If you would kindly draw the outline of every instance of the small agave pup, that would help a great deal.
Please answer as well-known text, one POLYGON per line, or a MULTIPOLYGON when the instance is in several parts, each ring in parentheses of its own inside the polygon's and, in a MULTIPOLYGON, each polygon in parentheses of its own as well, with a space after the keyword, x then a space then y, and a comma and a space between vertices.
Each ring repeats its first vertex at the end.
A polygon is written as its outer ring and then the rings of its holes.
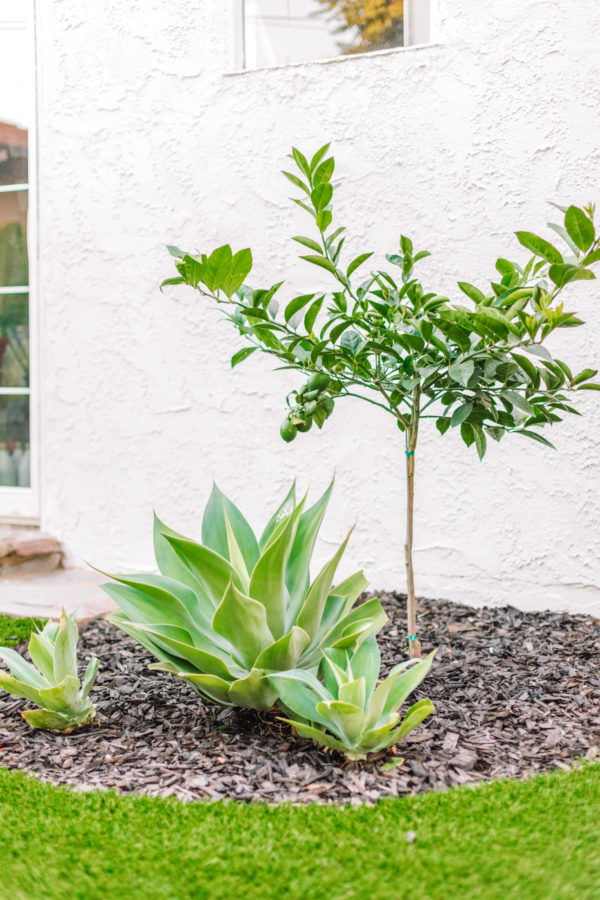
POLYGON ((361 571, 332 587, 334 576, 350 535, 311 583, 308 569, 314 545, 331 492, 332 485, 311 508, 304 510, 305 499, 297 503, 293 486, 258 540, 241 512, 215 485, 202 521, 202 544, 184 537, 155 519, 154 548, 161 575, 114 576, 117 582, 103 587, 122 609, 108 620, 140 642, 160 661, 150 668, 171 672, 188 681, 205 699, 229 706, 269 709, 279 696, 267 675, 296 667, 317 673, 325 647, 355 647, 387 621, 378 599, 372 599, 353 609, 354 603, 368 584, 361 571))
POLYGON ((11 676, 0 670, 0 687, 14 695, 25 698, 37 704, 40 709, 26 710, 21 713, 27 723, 35 728, 68 732, 92 722, 95 715, 95 708, 88 697, 95 680, 98 668, 98 658, 92 657, 89 661, 82 684, 78 677, 78 661, 77 654, 78 630, 74 614, 66 615, 63 610, 60 623, 47 622, 42 631, 32 634, 28 647, 34 665, 29 664, 14 650, 0 647, 0 659, 10 668, 11 676))
POLYGON ((420 683, 429 671, 435 651, 422 660, 407 660, 394 667, 386 679, 377 684, 380 668, 380 655, 376 639, 369 636, 354 653, 346 649, 326 649, 322 666, 323 684, 309 672, 294 670, 270 677, 278 692, 281 705, 288 709, 290 717, 283 720, 294 726, 300 736, 310 738, 320 745, 340 751, 352 760, 364 759, 369 753, 384 750, 402 740, 429 715, 435 710, 430 699, 420 700, 410 707, 401 722, 398 711, 408 696, 420 683))

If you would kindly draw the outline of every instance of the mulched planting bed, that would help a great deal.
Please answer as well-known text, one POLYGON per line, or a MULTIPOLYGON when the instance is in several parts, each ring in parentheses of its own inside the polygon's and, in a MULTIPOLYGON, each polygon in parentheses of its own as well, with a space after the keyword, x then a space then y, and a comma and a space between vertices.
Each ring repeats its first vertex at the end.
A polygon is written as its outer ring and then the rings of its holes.
MULTIPOLYGON (((226 709, 204 703, 186 683, 165 673, 147 671, 148 652, 101 619, 81 630, 81 657, 85 662, 93 652, 100 657, 100 670, 93 694, 102 722, 65 736, 31 730, 18 714, 27 703, 0 692, 0 765, 27 770, 48 781, 87 789, 104 787, 163 796, 173 794, 185 800, 234 798, 240 800, 354 803, 502 777, 520 777, 557 767, 569 768, 572 758, 600 756, 600 622, 590 617, 548 613, 523 613, 511 607, 476 609, 442 601, 421 601, 419 619, 424 652, 439 646, 438 657, 427 679, 410 702, 429 695, 438 710, 397 748, 403 764, 383 769, 391 754, 353 764, 296 736, 271 713, 226 709)), ((386 671, 405 657, 404 621, 405 601, 401 595, 379 594, 390 619, 379 638, 386 671)))

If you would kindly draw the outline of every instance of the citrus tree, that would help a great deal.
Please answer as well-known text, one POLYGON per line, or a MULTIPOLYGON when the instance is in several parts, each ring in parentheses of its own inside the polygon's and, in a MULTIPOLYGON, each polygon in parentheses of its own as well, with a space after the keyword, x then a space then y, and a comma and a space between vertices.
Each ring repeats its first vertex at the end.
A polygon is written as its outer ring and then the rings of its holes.
POLYGON ((338 32, 355 34, 354 39, 342 48, 345 53, 355 53, 392 48, 403 45, 403 22, 404 4, 403 0, 317 0, 323 7, 326 12, 332 13, 338 23, 338 32))
POLYGON ((523 264, 500 257, 489 288, 458 282, 464 301, 456 303, 423 285, 415 269, 430 253, 416 250, 408 236, 401 236, 398 250, 386 256, 390 268, 368 265, 373 253, 369 250, 342 264, 345 229, 334 224, 332 211, 334 160, 325 144, 309 159, 293 148, 296 171, 283 173, 301 194, 293 200, 311 217, 315 236, 296 235, 293 240, 302 247, 302 259, 331 277, 331 290, 286 296, 282 281, 259 289, 246 284, 253 264, 249 248, 233 253, 228 244, 209 253, 188 253, 171 246, 178 274, 162 284, 185 284, 217 303, 248 344, 232 356, 233 367, 259 349, 309 379, 290 393, 280 435, 288 442, 314 425, 321 429, 339 402, 351 397, 373 404, 395 420, 404 446, 407 499, 405 557, 407 592, 408 636, 411 656, 419 656, 413 559, 415 464, 421 425, 434 423, 440 436, 457 429, 466 445, 484 457, 489 439, 498 442, 514 434, 552 447, 543 431, 577 409, 572 406, 574 395, 583 390, 600 390, 595 369, 573 370, 566 362, 553 356, 545 342, 553 332, 582 325, 582 320, 564 306, 563 295, 570 282, 595 278, 591 266, 600 260, 600 236, 596 235, 593 206, 561 208, 563 223, 551 226, 562 247, 526 230, 515 235, 529 256, 523 264))

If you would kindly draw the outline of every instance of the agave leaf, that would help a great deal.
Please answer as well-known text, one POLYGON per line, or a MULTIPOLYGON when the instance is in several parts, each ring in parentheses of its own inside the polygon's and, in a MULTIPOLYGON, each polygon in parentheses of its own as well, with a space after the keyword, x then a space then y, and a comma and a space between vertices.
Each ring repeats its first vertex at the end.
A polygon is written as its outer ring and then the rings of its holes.
MULTIPOLYGON (((339 664, 339 660, 335 660, 336 652, 328 648, 325 652, 321 666, 323 679, 325 685, 333 697, 338 696, 339 689, 348 679, 345 671, 339 664)), ((344 651, 339 651, 339 654, 345 656, 344 651)))
POLYGON ((259 541, 259 548, 261 552, 264 549, 271 536, 280 523, 288 517, 293 511, 295 507, 295 490, 296 486, 294 481, 286 496, 274 514, 266 525, 259 541))
POLYGON ((228 547, 228 557, 234 570, 238 573, 241 583, 243 592, 248 593, 250 577, 248 571, 245 560, 226 512, 225 513, 225 522, 228 547))
POLYGON ((44 639, 48 641, 51 647, 53 647, 59 630, 59 622, 48 620, 45 624, 42 630, 41 634, 44 639))
POLYGON ((428 698, 419 701, 409 708, 399 728, 390 733, 390 737, 394 739, 388 743, 395 743, 403 739, 409 734, 427 717, 436 710, 431 700, 428 698))
POLYGON ((264 669, 252 668, 247 676, 233 682, 230 687, 229 697, 235 705, 257 709, 270 709, 277 699, 277 692, 269 682, 264 669))
MULTIPOLYGON (((390 673, 377 687, 372 697, 369 707, 367 727, 375 727, 380 719, 386 716, 388 712, 392 711, 393 704, 389 704, 389 696, 396 681, 405 675, 409 675, 416 668, 415 676, 410 680, 415 682, 415 686, 419 684, 421 680, 419 676, 420 671, 420 667, 424 661, 419 659, 410 659, 404 661, 392 669, 390 673)), ((402 682, 406 686, 408 682, 402 682)))
POLYGON ((54 669, 53 648, 49 641, 40 633, 32 633, 29 642, 28 647, 29 653, 35 666, 46 680, 48 682, 54 681, 54 669))
POLYGON ((358 705, 335 699, 328 701, 321 701, 316 708, 319 714, 328 720, 328 728, 348 744, 354 745, 359 740, 364 724, 364 712, 358 705))
POLYGON ((82 686, 82 699, 86 700, 94 684, 98 670, 99 660, 95 657, 91 657, 87 666, 82 686))
POLYGON ((78 629, 73 615, 68 616, 62 611, 59 629, 54 646, 54 682, 60 682, 67 676, 77 677, 78 662, 77 657, 78 629))
POLYGON ((225 522, 225 512, 229 518, 232 529, 245 560, 248 572, 252 571, 259 557, 259 548, 254 532, 241 512, 220 490, 214 483, 213 488, 203 516, 202 529, 202 539, 203 543, 225 559, 229 559, 227 538, 225 522))
POLYGON ((286 568, 302 509, 302 502, 275 530, 261 554, 251 575, 249 590, 249 594, 264 605, 270 630, 276 639, 284 635, 286 625, 285 618, 287 591, 285 582, 286 568))
POLYGON ((395 711, 402 705, 408 696, 426 676, 431 666, 437 651, 436 649, 430 653, 414 667, 404 672, 401 672, 395 681, 390 691, 384 707, 384 713, 395 711))
POLYGON ((49 683, 33 666, 21 657, 19 653, 9 648, 4 647, 0 647, 0 658, 9 668, 13 676, 17 679, 32 687, 37 688, 47 687, 49 683))
POLYGON ((118 585, 107 584, 101 586, 132 621, 144 621, 148 623, 162 622, 180 626, 188 629, 195 629, 195 622, 199 618, 205 617, 199 607, 198 599, 192 589, 165 576, 144 574, 128 576, 112 576, 118 585))
MULTIPOLYGON (((163 645, 176 657, 188 663, 203 673, 216 675, 225 679, 230 679, 235 676, 223 659, 214 653, 209 653, 194 646, 191 642, 191 638, 187 632, 187 640, 179 634, 175 634, 175 629, 171 626, 137 625, 138 629, 146 632, 156 639, 156 643, 163 645)), ((176 629, 177 632, 183 632, 183 629, 176 629)))
POLYGON ((367 702, 371 699, 373 693, 376 687, 380 672, 381 660, 379 648, 376 639, 374 635, 370 635, 360 646, 351 659, 351 666, 353 671, 361 673, 365 680, 365 687, 367 702))
POLYGON ((345 682, 339 689, 339 700, 356 706, 364 711, 366 698, 366 684, 364 675, 354 680, 345 682))
POLYGON ((145 623, 132 623, 122 614, 118 613, 114 613, 109 616, 107 620, 121 630, 132 637, 156 657, 162 661, 172 663, 177 669, 181 668, 181 660, 172 655, 165 649, 157 644, 152 638, 152 636, 144 631, 142 625, 145 623))
POLYGON ((218 676, 206 674, 187 673, 179 670, 177 674, 193 686, 204 696, 210 700, 226 706, 231 706, 235 705, 230 698, 229 692, 230 684, 226 681, 218 676))
POLYGON ((317 709, 318 702, 334 699, 328 690, 310 673, 303 670, 291 670, 286 672, 269 676, 269 681, 276 689, 280 702, 295 715, 299 715, 308 721, 317 722, 328 728, 329 721, 327 717, 320 714, 317 709))
POLYGON ((321 642, 333 647, 336 642, 344 637, 353 633, 351 626, 356 625, 360 636, 364 641, 370 634, 376 634, 383 626, 387 620, 387 616, 377 598, 371 598, 352 610, 331 629, 324 637, 321 642), (363 626, 368 620, 371 624, 368 630, 364 630, 363 626))
POLYGON ((290 614, 294 620, 310 586, 310 563, 316 540, 330 497, 334 483, 333 478, 330 485, 318 501, 301 515, 296 535, 291 550, 286 576, 286 583, 290 597, 290 614))
POLYGON ((360 646, 361 640, 364 640, 373 633, 373 621, 369 618, 365 618, 354 622, 347 626, 344 630, 341 638, 332 643, 332 649, 355 650, 360 646))
POLYGON ((44 709, 36 709, 22 711, 22 716, 29 725, 35 728, 43 730, 70 731, 84 723, 79 723, 74 717, 55 711, 44 709))
POLYGON ((20 680, 0 670, 0 687, 12 694, 19 697, 27 699, 39 705, 40 705, 40 699, 39 690, 30 684, 20 680))
POLYGON ((316 637, 322 617, 325 605, 337 567, 346 547, 353 529, 351 530, 332 558, 321 570, 310 587, 298 616, 297 624, 309 634, 312 640, 316 637))
POLYGON ((369 729, 362 732, 360 743, 361 748, 366 753, 380 750, 395 743, 395 739, 389 737, 390 732, 397 724, 400 718, 398 713, 390 713, 386 719, 382 719, 380 724, 375 728, 369 729))
POLYGON ((294 668, 310 641, 309 637, 304 630, 294 625, 289 633, 280 638, 269 647, 265 648, 257 658, 254 667, 266 670, 283 671, 294 668))
POLYGON ((240 662, 250 669, 261 652, 274 642, 274 637, 268 626, 265 606, 257 600, 242 594, 231 581, 213 617, 212 626, 215 631, 227 639, 240 657, 240 662))
POLYGON ((166 539, 170 543, 182 562, 186 564, 193 576, 209 599, 213 610, 218 606, 231 579, 241 590, 243 583, 238 574, 230 562, 209 548, 190 540, 177 538, 166 535, 166 539))
POLYGON ((202 589, 193 577, 188 566, 179 557, 166 537, 172 537, 182 540, 189 540, 185 536, 166 525, 154 512, 153 536, 154 550, 158 568, 163 575, 188 586, 194 590, 202 589))
POLYGON ((286 718, 280 718, 280 720, 294 726, 299 736, 311 739, 317 744, 346 753, 346 748, 344 744, 328 733, 306 723, 286 718))
POLYGON ((72 675, 66 675, 61 682, 50 687, 44 688, 39 691, 40 697, 40 701, 39 705, 47 709, 64 713, 72 716, 77 714, 83 705, 80 693, 81 684, 78 678, 72 675))

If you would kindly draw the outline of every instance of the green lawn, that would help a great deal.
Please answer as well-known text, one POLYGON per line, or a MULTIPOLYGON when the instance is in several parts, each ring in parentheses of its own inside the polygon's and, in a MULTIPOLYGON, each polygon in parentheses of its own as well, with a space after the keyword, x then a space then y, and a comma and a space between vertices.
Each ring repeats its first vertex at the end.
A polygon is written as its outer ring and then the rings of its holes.
POLYGON ((495 782, 480 787, 385 801, 374 807, 344 808, 333 807, 249 806, 227 803, 184 804, 142 797, 118 797, 111 793, 78 793, 42 784, 18 772, 0 771, 0 821, 3 825, 0 858, 0 900, 75 900, 79 898, 109 898, 244 900, 394 900, 421 898, 425 900, 592 900, 600 897, 600 765, 587 765, 568 774, 560 772, 524 782, 495 782), (406 841, 409 831, 417 833, 413 843, 406 841))
POLYGON ((32 631, 37 627, 43 627, 43 620, 31 618, 15 618, 4 614, 0 614, 0 646, 6 646, 11 647, 22 642, 27 641, 32 631))

